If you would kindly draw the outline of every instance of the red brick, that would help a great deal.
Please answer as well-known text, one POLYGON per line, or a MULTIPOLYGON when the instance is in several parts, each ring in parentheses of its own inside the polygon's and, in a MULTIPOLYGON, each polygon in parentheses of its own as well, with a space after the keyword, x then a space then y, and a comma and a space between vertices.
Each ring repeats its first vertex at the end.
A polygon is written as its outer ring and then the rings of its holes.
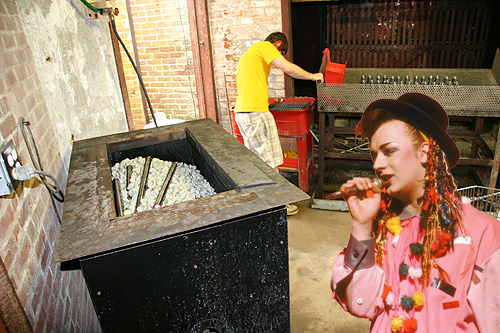
POLYGON ((44 308, 42 307, 38 316, 36 319, 37 321, 35 327, 35 332, 45 332, 45 327, 47 318, 47 314, 44 308))
POLYGON ((14 18, 10 16, 0 16, 0 30, 7 32, 7 31, 10 32, 16 30, 16 26, 14 18))
POLYGON ((25 53, 28 60, 29 58, 30 62, 26 63, 26 70, 27 70, 29 75, 36 75, 35 65, 32 61, 31 63, 32 57, 31 51, 30 53, 28 48, 26 52, 25 53))
POLYGON ((17 66, 16 68, 15 66, 14 72, 19 82, 24 82, 28 77, 29 76, 27 67, 25 66, 17 66))
POLYGON ((70 291, 70 293, 75 299, 72 300, 72 307, 71 312, 72 310, 72 316, 76 316, 78 314, 79 310, 79 306, 78 301, 80 297, 80 295, 78 292, 78 285, 75 284, 74 289, 70 291))
POLYGON ((33 280, 32 291, 32 295, 30 303, 31 303, 31 308, 33 309, 33 313, 36 314, 39 307, 41 303, 41 297, 43 293, 43 281, 39 280, 36 280, 37 277, 42 277, 39 275, 35 275, 33 280))
POLYGON ((27 299, 29 295, 29 292, 31 288, 31 279, 28 272, 28 274, 25 274, 25 277, 18 288, 17 288, 16 292, 21 303, 22 304, 26 304, 27 299))
POLYGON ((24 100, 25 106, 27 110, 31 110, 35 108, 38 103, 39 103, 36 97, 36 93, 27 87, 28 94, 24 100))
POLYGON ((6 3, 4 4, 5 12, 2 12, 8 14, 16 15, 18 14, 17 7, 15 3, 15 1, 1 1, 6 3))
POLYGON ((11 35, 7 35, 3 34, 5 35, 0 35, 1 40, 2 39, 5 46, 5 49, 13 48, 16 46, 15 41, 15 37, 11 35))
POLYGON ((6 68, 15 66, 17 63, 15 56, 15 52, 7 52, 1 55, 1 60, 3 63, 3 68, 6 68))
POLYGON ((7 7, 7 3, 3 2, 5 1, 0 1, 0 14, 7 14, 8 12, 7 7))
POLYGON ((63 332, 63 324, 64 314, 64 304, 65 306, 63 299, 60 297, 58 297, 55 306, 53 317, 53 331, 56 332, 63 332))
POLYGON ((19 104, 25 98, 27 94, 25 88, 26 87, 22 84, 19 84, 13 91, 13 93, 15 97, 16 102, 19 104))
POLYGON ((49 307, 51 298, 52 291, 48 288, 47 287, 47 282, 48 280, 45 276, 45 283, 43 287, 43 290, 41 298, 41 303, 42 307, 46 309, 49 307))
MULTIPOLYGON (((26 94, 25 98, 34 93, 37 88, 38 90, 38 80, 36 76, 30 76, 29 73, 27 73, 28 77, 23 83, 24 83, 26 94)), ((37 95, 33 95, 34 98, 37 95)))
POLYGON ((29 239, 33 246, 36 246, 38 236, 39 232, 37 227, 32 219, 29 219, 26 224, 26 226, 25 228, 28 239, 29 239))
POLYGON ((23 49, 17 49, 14 53, 15 59, 17 63, 23 63, 27 61, 28 59, 26 52, 26 49, 22 50, 23 49))
POLYGON ((53 275, 50 269, 46 271, 48 272, 47 273, 45 281, 45 289, 48 293, 47 301, 48 303, 46 304, 49 304, 53 302, 56 294, 54 292, 53 275))
POLYGON ((47 261, 50 255, 50 250, 51 252, 50 246, 47 244, 49 243, 45 243, 43 247, 40 259, 41 259, 41 268, 43 272, 46 272, 47 265, 47 261))
POLYGON ((45 241, 45 235, 43 232, 43 230, 41 230, 38 234, 38 239, 35 240, 35 256, 36 258, 40 258, 41 252, 42 254, 43 245, 45 241))
POLYGON ((4 264, 7 270, 9 270, 15 258, 15 254, 16 254, 15 250, 10 248, 10 245, 8 245, 8 247, 6 251, 6 255, 4 254, 3 253, 3 258, 4 264))
POLYGON ((10 70, 4 74, 3 79, 7 88, 8 86, 9 88, 17 84, 17 79, 13 71, 11 70, 10 70))
POLYGON ((46 115, 47 111, 46 107, 44 103, 42 103, 37 105, 31 114, 32 119, 25 119, 35 124, 38 123, 42 123, 42 119, 45 113, 46 115))
POLYGON ((13 271, 19 279, 23 276, 23 273, 27 266, 30 259, 29 254, 31 246, 31 245, 27 236, 20 238, 20 245, 17 251, 16 252, 16 258, 13 263, 12 268, 13 271))
MULTIPOLYGON (((7 88, 6 85, 5 81, 3 77, 0 77, 0 94, 3 94, 7 88)), ((2 110, 0 114, 0 116, 1 116, 7 111, 2 110)), ((2 99, 5 100, 5 97, 2 96, 2 99)), ((5 106, 7 106, 7 104, 5 101, 5 106)))
MULTIPOLYGON (((54 213, 54 217, 52 221, 48 221, 50 225, 48 235, 48 241, 52 244, 54 251, 55 249, 57 244, 59 233, 59 224, 57 220, 56 221, 57 218, 54 213)), ((53 211, 52 205, 51 208, 49 208, 53 211)))
POLYGON ((5 210, 2 214, 0 221, 0 234, 5 235, 8 229, 14 221, 14 215, 15 213, 12 205, 8 204, 6 204, 6 208, 5 210))
POLYGON ((26 40, 26 36, 23 32, 22 34, 18 34, 17 33, 15 41, 16 39, 17 48, 21 48, 28 45, 27 38, 26 40))

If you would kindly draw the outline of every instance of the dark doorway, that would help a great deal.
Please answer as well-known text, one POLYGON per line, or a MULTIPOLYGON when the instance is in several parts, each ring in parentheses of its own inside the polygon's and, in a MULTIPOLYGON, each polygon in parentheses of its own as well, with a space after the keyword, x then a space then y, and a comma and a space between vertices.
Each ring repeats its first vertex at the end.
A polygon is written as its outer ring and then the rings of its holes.
MULTIPOLYGON (((292 2, 292 24, 293 46, 293 62, 307 71, 314 73, 318 72, 321 65, 322 57, 322 52, 326 47, 326 37, 327 27, 326 23, 328 2, 292 2)), ((299 96, 316 97, 316 83, 312 81, 300 80, 295 80, 295 96, 299 96)))

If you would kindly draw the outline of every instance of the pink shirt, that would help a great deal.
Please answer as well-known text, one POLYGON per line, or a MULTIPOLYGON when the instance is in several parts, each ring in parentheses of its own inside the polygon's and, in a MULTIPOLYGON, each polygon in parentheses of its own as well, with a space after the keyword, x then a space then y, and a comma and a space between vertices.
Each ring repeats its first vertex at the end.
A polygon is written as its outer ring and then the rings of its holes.
POLYGON ((388 233, 385 248, 386 252, 383 267, 372 264, 374 260, 373 241, 369 244, 367 251, 363 253, 363 245, 352 237, 346 249, 340 253, 334 267, 331 284, 333 295, 345 310, 356 316, 370 319, 372 323, 371 332, 391 332, 391 318, 404 314, 400 304, 401 297, 407 295, 411 296, 418 290, 423 292, 425 303, 421 310, 411 309, 409 314, 417 320, 418 325, 417 332, 500 332, 500 221, 474 208, 469 204, 463 204, 462 216, 465 232, 458 231, 452 248, 445 256, 435 259, 437 265, 449 275, 449 285, 439 281, 437 267, 431 270, 430 285, 422 289, 417 283, 413 282, 411 276, 401 277, 399 273, 399 266, 401 262, 418 269, 421 262, 408 249, 408 244, 422 241, 418 232, 420 217, 410 217, 402 222, 403 230, 396 242, 393 235, 388 233), (345 289, 345 282, 352 278, 352 304, 346 304, 345 289), (385 286, 390 286, 392 294, 389 298, 395 301, 389 302, 383 296, 385 286), (350 247, 357 247, 356 251, 350 247))

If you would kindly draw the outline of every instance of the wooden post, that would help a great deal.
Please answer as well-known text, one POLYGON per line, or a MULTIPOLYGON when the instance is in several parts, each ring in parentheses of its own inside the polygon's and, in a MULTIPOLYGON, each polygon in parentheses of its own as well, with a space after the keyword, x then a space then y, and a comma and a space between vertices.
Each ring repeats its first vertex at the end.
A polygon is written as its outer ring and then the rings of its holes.
MULTIPOLYGON (((281 0, 282 24, 282 32, 287 36, 288 42, 288 51, 285 58, 291 62, 293 62, 293 43, 292 34, 291 15, 292 17, 291 10, 291 0, 281 0)), ((285 74, 284 82, 285 86, 285 96, 288 97, 294 96, 295 92, 294 87, 294 83, 293 78, 285 74)))
POLYGON ((210 33, 207 4, 206 0, 188 0, 190 27, 190 31, 193 53, 193 58, 198 98, 199 114, 200 118, 210 118, 218 124, 218 113, 215 89, 215 83, 213 71, 211 45, 210 33))
POLYGON ((117 38, 111 26, 111 20, 110 22, 110 32, 114 51, 120 85, 127 121, 129 130, 131 131, 135 130, 135 126, 133 120, 133 116, 131 111, 130 102, 127 89, 126 80, 124 72, 122 59, 120 51, 120 46, 117 38))

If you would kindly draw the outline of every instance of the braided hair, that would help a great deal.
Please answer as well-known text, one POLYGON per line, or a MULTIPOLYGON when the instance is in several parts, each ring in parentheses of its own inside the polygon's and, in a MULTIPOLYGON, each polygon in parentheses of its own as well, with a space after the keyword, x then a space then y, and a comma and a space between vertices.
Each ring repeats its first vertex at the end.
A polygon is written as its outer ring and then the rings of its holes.
MULTIPOLYGON (((457 183, 450 172, 446 155, 432 138, 428 139, 421 132, 405 122, 405 126, 414 146, 418 147, 426 140, 429 144, 428 158, 425 167, 425 178, 421 180, 424 184, 424 194, 422 198, 420 225, 420 231, 424 236, 422 252, 422 274, 423 280, 428 285, 431 269, 434 265, 434 259, 443 255, 451 248, 457 227, 462 228, 461 221, 461 197, 457 188, 457 183)), ((376 236, 377 260, 379 266, 383 264, 386 238, 391 222, 403 208, 400 201, 390 196, 383 189, 381 203, 378 215, 374 224, 374 232, 376 236)), ((396 116, 385 110, 376 110, 365 123, 370 125, 363 127, 363 134, 370 139, 378 128, 384 123, 393 120, 399 120, 396 116)), ((445 281, 449 281, 445 271, 440 271, 441 278, 445 281)))

